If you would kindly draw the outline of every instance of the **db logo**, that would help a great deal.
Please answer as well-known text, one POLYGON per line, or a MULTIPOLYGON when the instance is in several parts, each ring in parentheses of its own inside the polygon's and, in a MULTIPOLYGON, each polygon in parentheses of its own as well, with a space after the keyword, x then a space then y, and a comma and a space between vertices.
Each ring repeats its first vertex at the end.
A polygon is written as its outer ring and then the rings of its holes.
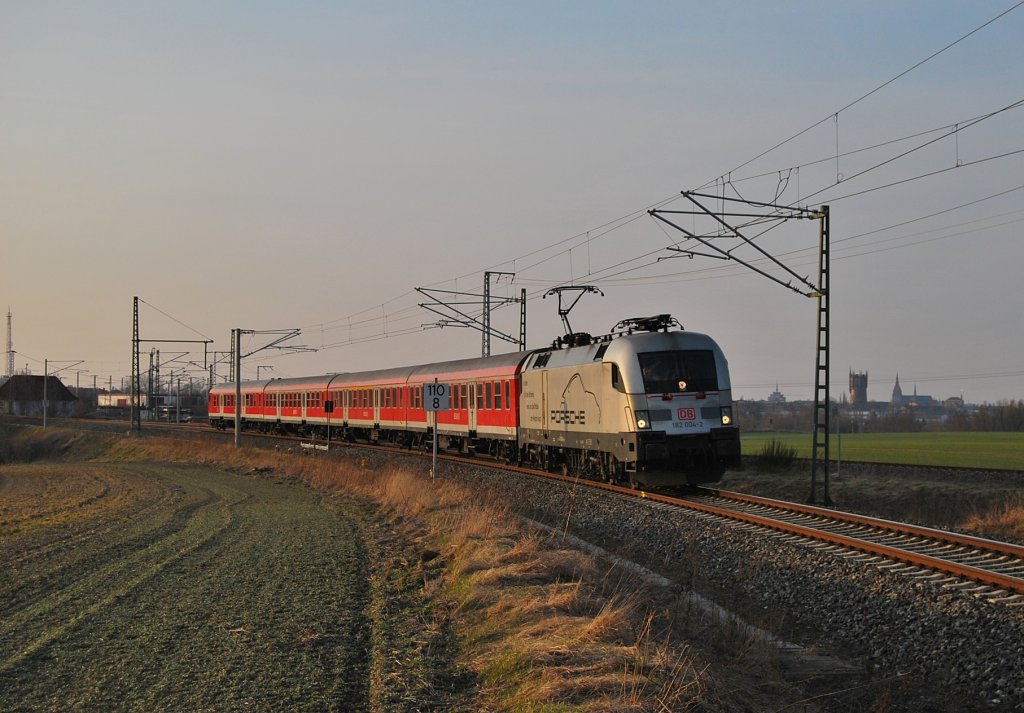
POLYGON ((678 420, 694 420, 696 417, 696 412, 695 408, 680 408, 677 412, 677 416, 678 420))

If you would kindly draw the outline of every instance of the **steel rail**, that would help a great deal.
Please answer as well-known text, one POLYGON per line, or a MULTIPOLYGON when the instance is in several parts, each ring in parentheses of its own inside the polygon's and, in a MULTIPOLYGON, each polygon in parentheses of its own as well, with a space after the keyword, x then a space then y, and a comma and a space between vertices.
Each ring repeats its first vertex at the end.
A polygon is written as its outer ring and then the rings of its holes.
MULTIPOLYGON (((957 466, 916 463, 852 460, 842 459, 841 466, 872 467, 879 467, 897 469, 914 469, 924 471, 934 471, 964 474, 973 474, 1019 476, 1024 475, 1024 468, 1002 468, 982 466, 957 466)), ((810 466, 811 458, 804 458, 796 457, 793 462, 801 465, 810 466)), ((746 454, 748 458, 754 454, 746 454)))
POLYGON ((723 498, 774 507, 784 510, 819 516, 840 521, 871 526, 901 534, 914 535, 984 550, 990 552, 1011 555, 1024 560, 1024 546, 907 523, 830 509, 715 489, 705 489, 723 498))
MULTIPOLYGON (((1010 576, 942 558, 851 536, 834 533, 770 517, 696 501, 670 497, 652 493, 646 493, 636 497, 726 517, 784 533, 801 536, 881 556, 961 578, 983 583, 997 588, 1024 594, 1024 578, 1010 576)), ((965 536, 963 537, 997 545, 1005 545, 1012 549, 1021 549, 1015 545, 965 536)), ((823 517, 848 521, 843 518, 833 518, 829 510, 823 510, 823 517)), ((956 534, 940 531, 932 531, 943 536, 956 534)))

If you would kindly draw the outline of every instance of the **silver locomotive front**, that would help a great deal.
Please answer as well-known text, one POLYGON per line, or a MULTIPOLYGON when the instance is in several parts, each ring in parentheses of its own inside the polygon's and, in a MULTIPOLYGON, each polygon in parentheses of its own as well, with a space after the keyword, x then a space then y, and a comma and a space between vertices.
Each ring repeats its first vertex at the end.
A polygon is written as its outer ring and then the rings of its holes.
POLYGON ((538 352, 529 357, 522 372, 520 439, 526 459, 583 475, 646 485, 671 485, 707 483, 719 480, 726 467, 739 465, 739 433, 733 419, 731 387, 727 362, 719 346, 707 335, 682 331, 663 331, 618 336, 577 347, 538 352))

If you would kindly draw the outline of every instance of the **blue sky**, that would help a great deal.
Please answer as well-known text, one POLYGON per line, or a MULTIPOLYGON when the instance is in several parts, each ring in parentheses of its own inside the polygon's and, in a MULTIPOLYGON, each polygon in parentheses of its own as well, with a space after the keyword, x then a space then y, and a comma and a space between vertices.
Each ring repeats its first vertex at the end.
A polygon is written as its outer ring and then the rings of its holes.
MULTIPOLYGON (((574 328, 601 334, 621 317, 667 312, 719 340, 729 357, 738 396, 762 398, 778 384, 792 399, 811 396, 814 371, 814 303, 737 267, 705 259, 653 261, 678 239, 645 216, 609 231, 598 227, 699 185, 735 192, 770 201, 786 176, 785 200, 833 205, 833 396, 845 390, 847 369, 870 372, 869 397, 887 399, 898 370, 904 390, 978 401, 1024 397, 1020 226, 1024 157, 981 160, 1024 148, 1023 109, 1009 110, 858 178, 856 174, 938 134, 834 159, 836 155, 969 120, 1022 99, 1024 8, 1018 9, 797 139, 745 166, 746 161, 838 110, 1012 6, 1012 2, 704 3, 0 3, 0 232, 0 305, 12 307, 17 367, 41 372, 41 359, 81 359, 101 380, 130 372, 131 299, 143 297, 143 337, 188 339, 195 334, 147 305, 153 305, 226 348, 230 329, 300 327, 316 354, 252 358, 281 376, 360 369, 479 354, 479 334, 463 329, 419 329, 433 320, 412 291, 417 286, 480 290, 483 269, 516 271, 516 282, 495 287, 501 295, 529 289, 529 345, 542 346, 561 333, 554 302, 539 295, 559 283, 596 284, 606 296, 584 298, 571 317, 574 328), (853 197, 847 195, 957 165, 961 168, 853 197), (896 228, 890 226, 983 198, 973 206, 896 228)), ((812 275, 816 232, 808 224, 788 226, 758 243, 812 275)), ((494 317, 508 332, 516 328, 512 309, 494 317)))

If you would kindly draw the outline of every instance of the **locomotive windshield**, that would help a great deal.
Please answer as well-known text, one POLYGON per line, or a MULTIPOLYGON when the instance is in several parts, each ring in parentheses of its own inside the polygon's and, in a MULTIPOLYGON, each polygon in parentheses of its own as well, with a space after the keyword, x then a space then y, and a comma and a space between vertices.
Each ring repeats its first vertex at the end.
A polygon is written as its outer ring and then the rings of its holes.
POLYGON ((637 353, 643 377, 645 393, 665 393, 718 391, 718 382, 714 354, 711 350, 686 350, 637 353))

